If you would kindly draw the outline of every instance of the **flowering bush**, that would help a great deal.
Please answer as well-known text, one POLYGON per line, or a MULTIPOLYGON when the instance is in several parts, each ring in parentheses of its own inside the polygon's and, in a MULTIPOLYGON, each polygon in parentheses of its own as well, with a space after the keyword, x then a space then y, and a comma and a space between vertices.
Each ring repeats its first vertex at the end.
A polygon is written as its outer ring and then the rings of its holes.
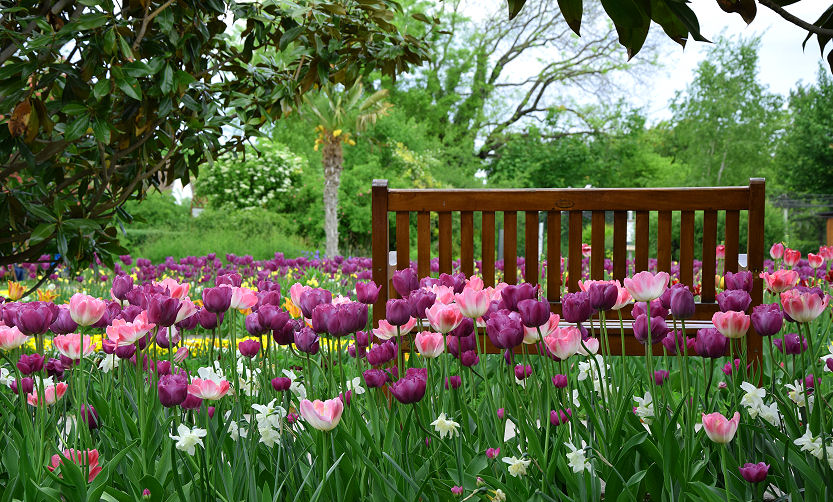
MULTIPOLYGON (((564 296, 561 316, 551 313, 536 284, 484 286, 482 279, 459 274, 419 279, 411 268, 396 273, 392 282, 402 299, 391 299, 378 327, 367 324, 379 287, 365 279, 335 280, 337 274, 361 275, 360 262, 342 260, 320 277, 330 285, 275 282, 295 274, 307 260, 254 268, 245 258, 229 257, 235 267, 221 267, 205 262, 167 263, 165 271, 192 272, 190 282, 148 274, 146 279, 123 274, 106 283, 105 299, 78 292, 63 301, 5 302, 0 310, 1 473, 0 490, 10 498, 29 500, 141 499, 248 500, 327 497, 337 500, 527 500, 672 499, 759 500, 765 497, 828 501, 833 465, 833 355, 828 281, 812 277, 766 281, 765 305, 750 308, 751 273, 726 274, 713 324, 691 330, 694 296, 687 285, 671 284, 668 274, 643 272, 624 281, 582 281, 582 290, 564 296), (633 319, 634 335, 646 348, 644 356, 613 357, 609 335, 626 318, 633 319), (762 366, 752 364, 744 350, 747 336, 763 336, 767 348, 762 366), (232 269, 265 272, 241 274, 232 269)), ((771 275, 786 277, 793 266, 780 256, 771 275)))

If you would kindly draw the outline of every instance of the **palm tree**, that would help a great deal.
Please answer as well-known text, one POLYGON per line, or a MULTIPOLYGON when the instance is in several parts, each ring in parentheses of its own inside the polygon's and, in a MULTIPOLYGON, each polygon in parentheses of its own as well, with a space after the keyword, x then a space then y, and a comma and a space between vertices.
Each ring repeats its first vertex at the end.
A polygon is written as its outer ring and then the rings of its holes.
POLYGON ((364 96, 363 84, 359 81, 350 88, 340 90, 333 86, 326 86, 316 93, 309 93, 304 96, 305 107, 302 112, 312 122, 316 123, 317 138, 315 144, 316 152, 321 148, 324 177, 323 199, 325 215, 326 255, 333 256, 338 255, 338 218, 337 214, 340 179, 343 168, 343 144, 356 145, 353 137, 375 123, 379 117, 384 116, 393 105, 385 100, 388 94, 386 89, 379 90, 368 96, 364 96))

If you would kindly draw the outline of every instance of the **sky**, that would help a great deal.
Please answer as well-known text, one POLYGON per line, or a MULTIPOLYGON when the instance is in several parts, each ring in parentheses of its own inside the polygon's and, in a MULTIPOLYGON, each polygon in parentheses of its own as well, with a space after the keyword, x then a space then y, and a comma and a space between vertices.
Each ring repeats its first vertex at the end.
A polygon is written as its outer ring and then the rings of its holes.
MULTIPOLYGON (((748 27, 738 14, 725 14, 717 5, 716 0, 694 0, 691 6, 700 21, 701 33, 710 40, 721 34, 728 36, 745 36, 762 35, 761 48, 759 54, 759 80, 773 92, 786 96, 798 82, 810 83, 815 82, 819 62, 823 61, 815 37, 808 42, 806 51, 802 50, 801 44, 807 32, 785 20, 769 9, 760 5, 755 19, 748 27)), ((704 57, 711 44, 690 41, 684 50, 676 44, 668 50, 664 69, 660 70, 650 95, 638 97, 644 102, 648 116, 654 119, 668 118, 668 101, 674 97, 676 91, 682 91, 690 80, 696 66, 704 57)), ((804 0, 786 8, 789 12, 810 23, 814 22, 830 4, 827 0, 804 0)), ((664 35, 659 27, 653 24, 651 31, 664 35)))

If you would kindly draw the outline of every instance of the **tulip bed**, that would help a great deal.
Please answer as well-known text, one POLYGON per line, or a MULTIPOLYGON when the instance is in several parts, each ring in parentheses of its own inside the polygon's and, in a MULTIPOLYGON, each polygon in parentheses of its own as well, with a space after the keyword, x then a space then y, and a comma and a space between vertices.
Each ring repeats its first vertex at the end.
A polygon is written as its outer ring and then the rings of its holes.
MULTIPOLYGON (((369 322, 379 287, 367 280, 367 264, 360 259, 277 265, 276 261, 214 265, 214 256, 118 271, 112 280, 92 272, 79 284, 59 277, 39 291, 40 301, 5 301, 0 312, 0 500, 224 500, 685 500, 830 500, 833 475, 833 365, 828 248, 806 261, 777 245, 764 275, 765 304, 749 310, 752 274, 724 274, 713 324, 686 338, 681 331, 692 312, 698 285, 682 285, 664 272, 640 272, 623 281, 581 281, 581 292, 564 294, 562 317, 551 313, 538 286, 532 284, 485 286, 477 276, 447 275, 418 279, 412 268, 395 273, 393 283, 402 299, 388 301, 386 319, 374 326, 369 322), (607 319, 634 318, 634 335, 645 345, 662 344, 663 356, 611 357, 607 329, 591 318, 602 311, 607 319), (744 351, 744 336, 765 336, 764 365, 750 364, 744 351), (485 354, 485 338, 505 353, 485 354)), ((10 282, 10 297, 23 287, 10 282)))

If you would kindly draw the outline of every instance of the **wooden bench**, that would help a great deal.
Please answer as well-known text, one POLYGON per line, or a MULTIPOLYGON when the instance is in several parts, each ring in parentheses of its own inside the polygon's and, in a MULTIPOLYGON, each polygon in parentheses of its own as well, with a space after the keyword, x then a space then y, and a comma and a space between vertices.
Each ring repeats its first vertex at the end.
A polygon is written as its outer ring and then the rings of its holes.
MULTIPOLYGON (((525 213, 525 282, 539 283, 539 218, 545 213, 546 264, 555 264, 556 273, 546 273, 546 295, 554 312, 560 313, 562 289, 562 217, 567 221, 567 291, 577 291, 582 262, 582 230, 585 212, 590 214, 591 232, 590 278, 599 280, 607 278, 604 269, 606 212, 613 212, 612 278, 618 280, 649 267, 649 256, 655 252, 658 269, 670 272, 672 263, 672 235, 679 237, 680 281, 690 286, 694 283, 695 212, 702 211, 702 278, 700 299, 694 319, 707 323, 717 309, 715 280, 718 212, 725 211, 725 271, 738 272, 740 217, 744 212, 748 222, 747 267, 753 274, 752 307, 762 303, 762 280, 757 276, 763 270, 765 179, 752 178, 748 186, 699 188, 529 189, 457 189, 437 190, 389 189, 387 180, 374 180, 372 188, 372 241, 373 281, 383 286, 374 309, 374 323, 385 317, 385 302, 396 293, 391 286, 388 262, 390 247, 390 213, 395 214, 395 269, 411 267, 411 213, 416 213, 417 272, 420 278, 430 275, 431 249, 431 213, 437 213, 439 273, 452 273, 453 215, 459 213, 460 243, 459 270, 469 276, 475 273, 475 217, 478 212, 481 223, 480 239, 482 252, 480 273, 487 287, 495 284, 496 213, 503 213, 505 282, 515 284, 518 280, 515 264, 518 255, 517 234, 518 212, 525 213), (628 270, 627 229, 628 211, 635 211, 634 269, 628 270), (651 212, 657 212, 656 249, 649 245, 651 212), (672 214, 680 211, 680 228, 672 228, 672 214)), ((613 354, 620 355, 620 336, 626 336, 626 355, 643 355, 644 349, 625 328, 622 334, 617 320, 607 322, 613 354)), ((751 329, 746 338, 749 361, 761 358, 761 338, 751 329)), ((662 354, 662 345, 656 344, 653 352, 662 354)), ((486 342, 487 349, 497 350, 486 342)), ((628 306, 624 316, 630 318, 628 306)))

